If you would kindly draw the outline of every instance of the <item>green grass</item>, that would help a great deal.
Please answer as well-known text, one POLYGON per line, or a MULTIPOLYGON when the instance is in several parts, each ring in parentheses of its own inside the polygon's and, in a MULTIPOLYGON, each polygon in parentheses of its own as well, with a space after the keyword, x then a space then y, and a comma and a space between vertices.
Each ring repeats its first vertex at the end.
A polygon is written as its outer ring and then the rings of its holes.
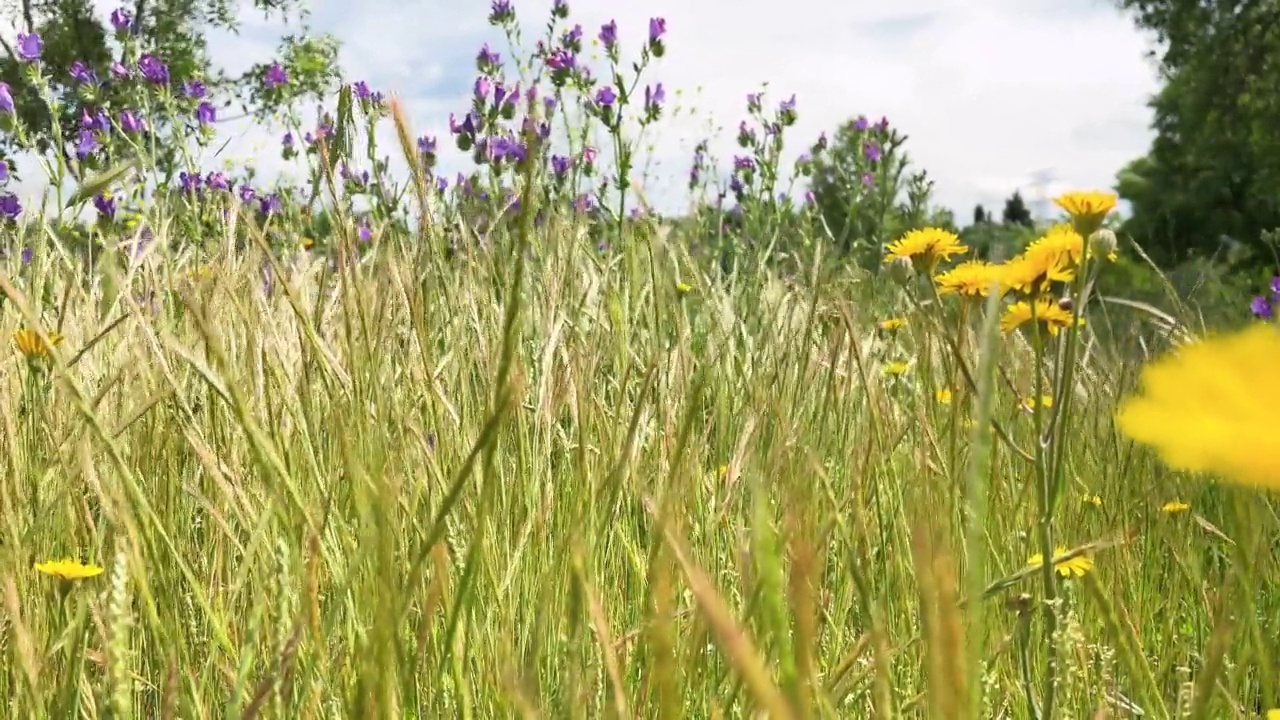
POLYGON ((190 259, 157 247, 133 270, 86 269, 45 238, 31 267, 7 261, 0 326, 7 338, 24 323, 23 308, 65 338, 47 363, 6 351, 0 370, 1 645, 5 717, 556 718, 639 717, 1031 717, 1028 696, 1043 704, 1048 642, 1058 643, 1057 718, 1130 717, 1127 701, 1154 717, 1248 718, 1279 702, 1272 660, 1280 610, 1273 551, 1280 521, 1264 496, 1174 474, 1118 435, 1111 420, 1142 359, 1128 350, 1090 341, 1122 310, 1094 305, 1067 418, 1063 491, 1052 521, 1056 545, 1088 550, 1094 570, 1060 584, 1055 637, 1045 639, 1041 573, 1027 571, 1027 558, 1040 550, 1033 465, 1011 448, 1035 448, 1034 416, 1017 405, 1032 393, 1034 355, 1020 335, 996 337, 983 357, 979 317, 970 318, 961 355, 982 385, 992 377, 990 412, 1006 439, 968 429, 983 414, 942 338, 958 321, 912 305, 890 281, 844 270, 791 279, 767 274, 729 280, 701 271, 678 232, 619 244, 629 250, 604 256, 567 220, 554 219, 528 238, 534 251, 496 249, 445 262, 422 239, 383 237, 371 261, 332 272, 326 259, 300 252, 271 297, 262 294, 259 251, 215 253, 199 278, 190 259), (65 586, 31 565, 66 555, 105 566, 105 574, 65 586), (910 325, 893 334, 876 331, 877 320, 905 314, 910 325), (885 377, 885 360, 912 359, 905 377, 885 377), (1181 515, 1159 511, 1175 498, 1191 504, 1181 515), (130 299, 156 289, 155 311, 130 299), (939 387, 956 388, 950 406, 934 401, 939 387))

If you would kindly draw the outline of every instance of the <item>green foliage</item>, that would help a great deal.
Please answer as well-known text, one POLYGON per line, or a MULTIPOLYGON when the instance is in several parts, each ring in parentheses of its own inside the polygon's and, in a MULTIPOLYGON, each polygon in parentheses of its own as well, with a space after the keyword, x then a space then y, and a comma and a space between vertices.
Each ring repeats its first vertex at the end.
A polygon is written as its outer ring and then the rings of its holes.
POLYGON ((1139 26, 1153 32, 1161 44, 1157 54, 1165 84, 1151 102, 1156 136, 1147 155, 1128 164, 1117 178, 1117 192, 1132 204, 1132 215, 1124 228, 1166 263, 1220 251, 1225 239, 1258 249, 1262 231, 1280 226, 1280 3, 1273 0, 1234 0, 1206 3, 1195 0, 1121 0, 1120 6, 1131 13, 1139 26))

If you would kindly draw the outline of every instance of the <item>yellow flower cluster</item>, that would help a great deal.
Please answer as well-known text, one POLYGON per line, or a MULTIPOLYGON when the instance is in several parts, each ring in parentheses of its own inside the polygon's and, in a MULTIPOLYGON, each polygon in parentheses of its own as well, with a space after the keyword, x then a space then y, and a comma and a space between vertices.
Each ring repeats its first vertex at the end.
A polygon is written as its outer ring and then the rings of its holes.
MULTIPOLYGON (((1033 322, 1054 336, 1072 324, 1073 314, 1069 306, 1060 305, 1046 296, 1056 285, 1074 282, 1081 262, 1096 252, 1114 261, 1114 242, 1089 244, 1085 234, 1097 232, 1106 216, 1116 205, 1116 196, 1108 192, 1074 192, 1062 195, 1054 201, 1070 215, 1070 222, 1055 225, 1017 256, 1001 264, 971 259, 933 276, 938 295, 956 295, 970 299, 986 297, 995 292, 1001 297, 1012 296, 1013 302, 1005 309, 1000 325, 1006 333, 1033 322)), ((917 270, 935 271, 939 263, 969 251, 956 234, 937 228, 926 228, 909 232, 888 247, 885 264, 908 262, 917 270)))

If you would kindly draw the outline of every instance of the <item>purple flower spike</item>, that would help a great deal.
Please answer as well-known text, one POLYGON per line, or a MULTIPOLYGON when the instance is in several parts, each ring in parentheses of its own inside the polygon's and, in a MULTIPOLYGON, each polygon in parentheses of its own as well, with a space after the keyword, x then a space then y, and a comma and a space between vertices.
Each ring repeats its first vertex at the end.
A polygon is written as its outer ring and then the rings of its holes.
POLYGON ((80 159, 84 159, 94 152, 99 148, 99 142, 94 132, 87 129, 81 129, 76 149, 76 154, 80 159))
POLYGON ((15 108, 15 103, 12 94, 11 88, 6 82, 0 82, 0 114, 10 114, 14 112, 15 108))
POLYGON ((121 113, 119 117, 119 122, 122 129, 127 133, 136 133, 145 130, 146 124, 135 111, 127 110, 121 113))
POLYGON ((868 161, 874 162, 880 159, 882 152, 878 144, 874 143, 867 143, 864 149, 864 155, 868 161))
POLYGON ((116 204, 110 193, 99 193, 93 197, 93 204, 98 211, 100 216, 109 221, 115 217, 116 209, 116 204))
POLYGON ((604 86, 596 93, 595 102, 600 106, 604 108, 611 108, 616 101, 617 97, 615 92, 611 86, 604 86))
POLYGON ((655 17, 650 19, 649 24, 649 42, 653 44, 658 42, 666 32, 666 20, 661 17, 655 17))
POLYGON ((69 73, 73 80, 80 84, 85 85, 93 84, 97 81, 93 71, 82 61, 78 60, 73 62, 69 69, 69 73))
POLYGON ((184 92, 190 99, 200 100, 204 99, 207 93, 207 89, 204 83, 198 80, 192 80, 184 84, 184 92))

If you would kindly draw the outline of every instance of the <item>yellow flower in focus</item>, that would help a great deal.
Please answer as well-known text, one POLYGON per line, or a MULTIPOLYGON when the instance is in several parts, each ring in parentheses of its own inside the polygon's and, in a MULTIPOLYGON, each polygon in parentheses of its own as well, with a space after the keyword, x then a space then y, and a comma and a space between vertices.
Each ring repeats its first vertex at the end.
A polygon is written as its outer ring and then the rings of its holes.
POLYGON ((1189 504, 1176 500, 1165 503, 1160 510, 1167 514, 1174 514, 1184 512, 1190 509, 1189 504))
POLYGON ((1049 290, 1053 282, 1069 283, 1075 279, 1075 272, 1066 254, 1044 250, 1053 250, 1047 247, 1032 254, 1024 253, 999 266, 997 272, 1004 292, 1016 291, 1027 295, 1038 294, 1049 290))
POLYGON ((906 319, 897 317, 884 320, 878 323, 878 327, 882 330, 891 331, 899 329, 907 325, 906 319))
POLYGON ((1176 469, 1216 474, 1231 482, 1267 488, 1280 488, 1280 450, 1274 418, 1275 408, 1280 406, 1280 375, 1275 368, 1276 358, 1280 357, 1280 329, 1269 323, 1258 323, 1231 335, 1187 345, 1148 365, 1141 374, 1142 395, 1125 400, 1116 419, 1120 431, 1137 442, 1153 447, 1166 464, 1176 469))
POLYGON ((999 266, 983 261, 968 261, 936 276, 934 280, 940 295, 956 293, 964 296, 975 297, 986 297, 994 284, 998 289, 1003 286, 999 266))
POLYGON ((897 241, 889 245, 884 261, 887 265, 900 257, 909 259, 918 268, 922 267, 931 271, 939 261, 948 260, 951 256, 966 253, 969 248, 961 243, 959 237, 954 233, 938 228, 925 228, 910 231, 897 241))
POLYGON ((1024 257, 1036 260, 1044 265, 1059 263, 1067 267, 1073 267, 1079 264, 1084 253, 1085 239, 1068 224, 1060 223, 1051 228, 1042 236, 1031 243, 1023 253, 1024 257))
MULTIPOLYGON (((1056 336, 1060 330, 1071 326, 1072 320, 1072 312, 1061 308, 1058 303, 1045 299, 1035 300, 1034 313, 1032 304, 1025 301, 1020 301, 1009 306, 1001 318, 1001 327, 1003 332, 1008 333, 1033 320, 1046 329, 1050 336, 1056 336)), ((1084 325, 1084 318, 1079 318, 1079 325, 1084 325)))
MULTIPOLYGON (((1093 562, 1089 557, 1081 555, 1068 560, 1056 561, 1054 565, 1057 574, 1062 577, 1081 577, 1094 568, 1093 562)), ((1037 553, 1028 558, 1028 567, 1037 568, 1043 565, 1043 557, 1041 553, 1037 553)), ((1056 558, 1066 554, 1067 550, 1063 547, 1056 547, 1053 555, 1056 558)))
MULTIPOLYGON (((45 359, 49 356, 51 346, 43 341, 34 329, 24 327, 14 332, 12 339, 19 352, 29 360, 45 359)), ((62 337, 59 333, 50 331, 48 335, 51 344, 56 346, 61 343, 62 337)))
POLYGON ((909 368, 909 363, 902 361, 894 361, 884 365, 884 372, 889 375, 898 376, 905 374, 909 368))
POLYGON ((938 402, 943 405, 951 405, 953 398, 953 393, 951 389, 947 388, 941 388, 935 392, 935 397, 938 402))
POLYGON ((84 564, 66 557, 66 559, 36 563, 33 568, 41 573, 70 581, 78 580, 96 576, 104 572, 103 568, 93 564, 84 564))
POLYGON ((1099 222, 1115 208, 1118 199, 1116 193, 1093 191, 1079 191, 1065 193, 1054 199, 1054 202, 1076 221, 1084 219, 1099 222))

